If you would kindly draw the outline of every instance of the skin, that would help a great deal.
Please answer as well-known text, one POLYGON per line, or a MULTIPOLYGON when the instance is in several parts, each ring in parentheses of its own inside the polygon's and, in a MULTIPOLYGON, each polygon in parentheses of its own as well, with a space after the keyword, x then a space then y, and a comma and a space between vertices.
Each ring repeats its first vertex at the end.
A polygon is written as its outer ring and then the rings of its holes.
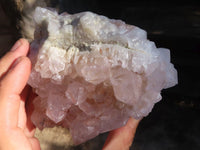
POLYGON ((130 146, 131 146, 135 135, 136 129, 140 121, 132 118, 130 118, 125 126, 118 129, 114 130, 110 132, 104 145, 103 150, 129 150, 130 146))
POLYGON ((32 124, 28 118, 27 120, 27 114, 25 108, 25 102, 28 98, 30 89, 31 88, 25 87, 31 70, 31 62, 26 56, 28 52, 29 48, 29 44, 25 39, 20 39, 12 48, 10 52, 7 53, 0 61, 0 134, 0 150, 40 150, 40 146, 38 140, 34 136, 34 128, 32 124))
MULTIPOLYGON (((34 136, 35 128, 30 119, 30 114, 31 110, 27 111, 25 107, 25 103, 32 101, 33 97, 32 89, 26 85, 31 71, 31 63, 27 55, 29 48, 29 43, 24 39, 19 39, 12 48, 4 57, 0 59, 0 134, 0 150, 40 150, 40 145, 38 140, 34 136)), ((125 126, 110 132, 108 137, 102 150, 128 150, 132 143, 139 121, 132 118, 131 117, 125 126)))

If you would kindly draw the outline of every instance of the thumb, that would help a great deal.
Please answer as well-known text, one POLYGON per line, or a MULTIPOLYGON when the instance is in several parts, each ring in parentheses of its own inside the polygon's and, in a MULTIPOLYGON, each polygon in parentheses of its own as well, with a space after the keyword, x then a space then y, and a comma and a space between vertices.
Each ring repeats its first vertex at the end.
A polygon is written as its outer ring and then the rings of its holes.
POLYGON ((130 147, 133 141, 137 126, 138 126, 140 120, 135 120, 137 119, 130 118, 125 126, 122 127, 115 130, 111 131, 104 145, 103 150, 114 150, 112 149, 119 150, 128 150, 130 147))
POLYGON ((20 103, 21 98, 20 95, 26 84, 28 80, 30 74, 31 68, 31 64, 30 60, 26 57, 24 56, 20 56, 22 57, 17 58, 11 68, 0 82, 0 120, 1 124, 0 126, 9 127, 14 128, 12 127, 17 127, 18 120, 18 116, 20 103))

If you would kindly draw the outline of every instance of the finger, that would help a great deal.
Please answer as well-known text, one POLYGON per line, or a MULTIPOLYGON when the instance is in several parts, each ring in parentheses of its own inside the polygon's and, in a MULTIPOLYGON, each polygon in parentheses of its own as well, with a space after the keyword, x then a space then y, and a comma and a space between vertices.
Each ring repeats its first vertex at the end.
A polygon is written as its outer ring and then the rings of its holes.
POLYGON ((114 150, 112 149, 119 150, 128 150, 132 143, 136 130, 137 127, 139 123, 139 120, 136 120, 132 118, 130 118, 125 126, 118 129, 114 130, 110 132, 103 148, 103 150, 114 150))
POLYGON ((25 129, 26 122, 27 118, 26 117, 25 107, 25 103, 21 98, 20 103, 18 114, 18 122, 17 126, 23 130, 25 129))
POLYGON ((26 111, 27 117, 26 128, 24 130, 25 135, 28 137, 33 137, 35 132, 35 127, 32 122, 31 120, 31 116, 34 109, 33 102, 34 99, 37 95, 34 93, 33 93, 31 88, 29 88, 29 96, 26 102, 26 111))
POLYGON ((12 48, 11 51, 9 51, 2 59, 1 57, 0 64, 0 78, 6 73, 12 64, 18 57, 22 56, 26 56, 28 52, 29 48, 29 44, 27 40, 23 39, 21 39, 17 41, 12 48))
POLYGON ((17 61, 14 67, 13 65, 12 67, 6 75, 0 82, 0 98, 1 96, 0 103, 0 119, 1 125, 3 124, 10 127, 15 127, 17 126, 18 118, 18 114, 20 105, 20 101, 21 99, 20 94, 24 88, 27 82, 31 69, 31 65, 30 60, 26 57, 21 57, 16 60, 17 61))
POLYGON ((40 150, 41 149, 40 146, 39 140, 36 138, 30 138, 30 142, 32 146, 32 149, 35 150, 40 150))
POLYGON ((23 90, 21 94, 21 98, 19 111, 18 118, 18 127, 22 129, 23 131, 26 127, 27 117, 25 107, 25 103, 28 97, 29 92, 30 90, 30 88, 27 84, 26 86, 23 90))

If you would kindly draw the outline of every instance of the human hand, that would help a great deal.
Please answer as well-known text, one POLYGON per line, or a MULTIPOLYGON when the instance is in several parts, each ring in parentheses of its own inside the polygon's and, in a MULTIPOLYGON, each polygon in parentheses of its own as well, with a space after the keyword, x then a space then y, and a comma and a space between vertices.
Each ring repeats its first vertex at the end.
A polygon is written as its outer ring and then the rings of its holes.
MULTIPOLYGON (((39 141, 34 137, 34 133, 35 129, 28 117, 25 108, 25 101, 29 98, 31 98, 30 93, 30 89, 27 87, 25 87, 31 70, 31 65, 30 61, 26 56, 28 52, 29 46, 28 42, 22 38, 14 45, 10 52, 7 53, 0 61, 0 149, 3 150, 39 150, 40 148, 39 141)), ((110 132, 110 133, 102 150, 128 150, 132 143, 135 133, 139 121, 132 118, 131 117, 125 126, 110 132)))
POLYGON ((135 135, 136 129, 140 121, 132 118, 130 118, 125 126, 122 127, 118 129, 114 130, 110 132, 106 141, 104 145, 103 150, 129 150, 130 147, 133 141, 135 135))
POLYGON ((26 86, 27 81, 29 77, 31 69, 31 62, 26 56, 28 52, 29 48, 29 44, 25 39, 20 39, 4 57, 0 59, 0 150, 39 150, 40 148, 39 142, 34 136, 34 131, 35 129, 28 117, 25 108, 25 102, 30 96, 30 88, 26 86))

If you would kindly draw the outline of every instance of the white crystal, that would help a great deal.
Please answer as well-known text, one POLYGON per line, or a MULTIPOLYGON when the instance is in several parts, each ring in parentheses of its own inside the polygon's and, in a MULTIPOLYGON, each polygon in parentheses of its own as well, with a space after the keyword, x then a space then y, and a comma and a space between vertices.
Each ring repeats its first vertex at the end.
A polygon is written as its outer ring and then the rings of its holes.
POLYGON ((61 126, 69 128, 75 144, 79 144, 98 135, 100 133, 109 131, 124 126, 130 116, 138 119, 144 117, 152 110, 154 104, 162 99, 160 93, 163 88, 167 88, 177 84, 177 73, 170 61, 170 50, 163 48, 156 48, 155 44, 147 39, 146 32, 138 27, 125 24, 124 22, 117 20, 112 20, 102 16, 89 12, 85 12, 73 15, 65 14, 58 15, 57 12, 38 7, 35 11, 34 18, 36 25, 35 38, 31 45, 30 58, 33 65, 29 83, 38 95, 34 102, 35 109, 32 115, 32 120, 35 125, 41 129, 46 127, 61 126))

